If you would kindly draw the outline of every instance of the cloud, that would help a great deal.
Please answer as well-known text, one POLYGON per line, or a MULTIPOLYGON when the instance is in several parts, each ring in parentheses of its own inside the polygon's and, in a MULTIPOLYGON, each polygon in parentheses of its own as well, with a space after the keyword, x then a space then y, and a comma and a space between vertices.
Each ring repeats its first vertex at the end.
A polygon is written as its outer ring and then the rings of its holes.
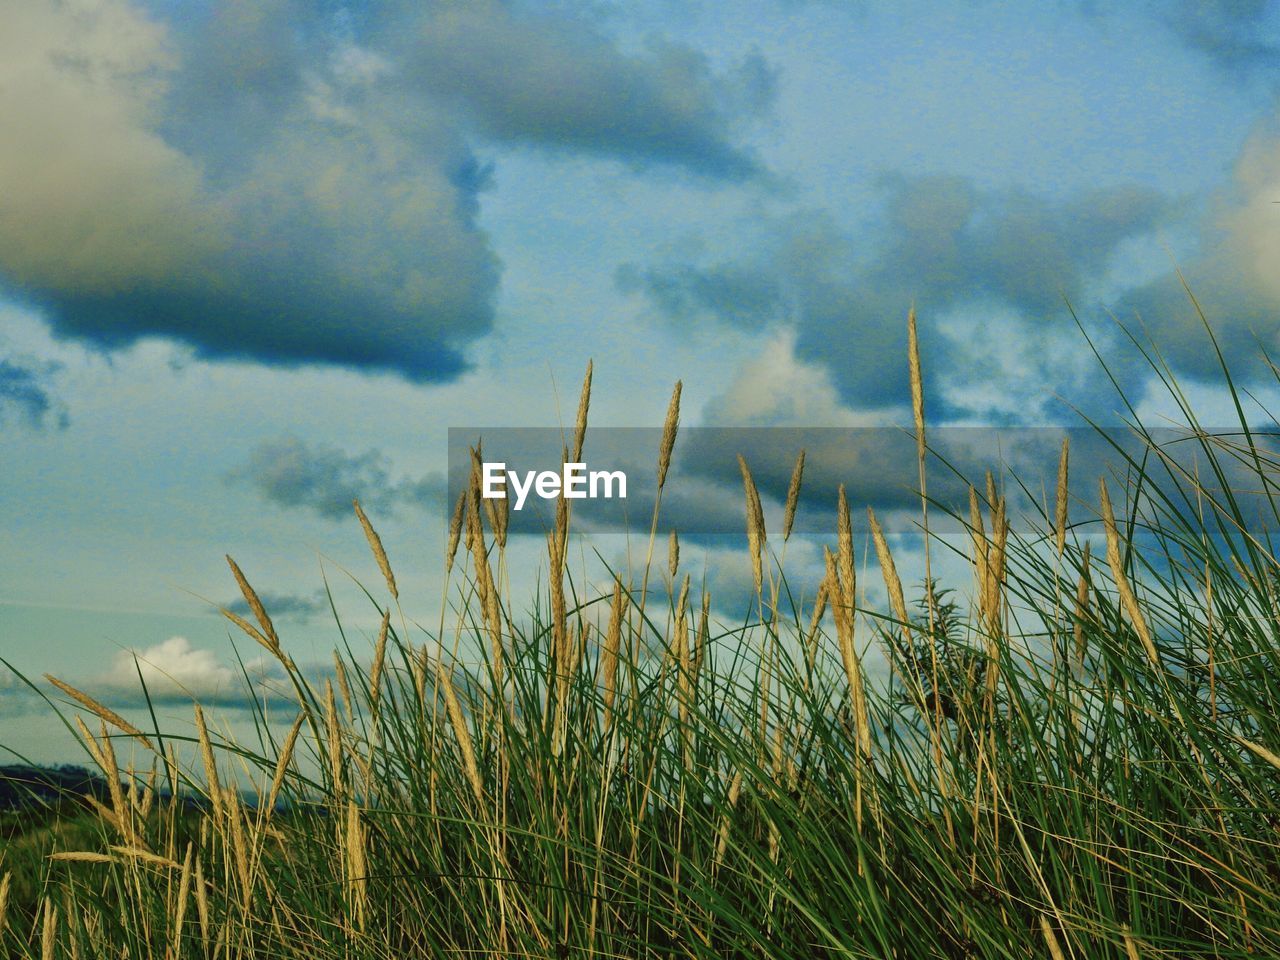
POLYGON ((1274 14, 1275 4, 1269 0, 1179 0, 1175 3, 1154 5, 1154 13, 1189 47, 1207 56, 1218 66, 1234 72, 1260 67, 1280 67, 1280 38, 1273 29, 1269 38, 1266 30, 1268 17, 1274 14))
MULTIPOLYGON (((1126 293, 1115 306, 1120 320, 1131 323, 1138 319, 1176 371, 1207 379, 1219 377, 1219 362, 1199 314, 1202 308, 1233 375, 1243 380, 1270 381, 1274 374, 1258 348, 1268 350, 1274 360, 1280 346, 1280 232, 1280 123, 1276 118, 1252 135, 1236 164, 1234 182, 1216 196, 1201 226, 1200 254, 1179 265, 1187 286, 1174 270, 1126 293)), ((1141 359, 1129 356, 1128 363, 1139 364, 1141 359)))
MULTIPOLYGON (((291 618, 306 621, 321 612, 331 609, 327 593, 321 590, 309 596, 263 592, 259 594, 259 599, 272 618, 291 618)), ((237 597, 225 604, 226 608, 241 616, 248 617, 252 613, 246 600, 242 597, 237 597)))
POLYGON ((206 704, 216 703, 231 704, 243 702, 246 697, 243 676, 220 662, 212 651, 194 647, 186 637, 173 636, 151 647, 118 652, 108 670, 90 683, 89 689, 104 702, 119 704, 137 702, 144 697, 138 674, 145 683, 147 695, 156 703, 186 703, 194 699, 206 704))
POLYGON ((414 80, 460 109, 488 135, 498 140, 620 158, 634 162, 673 164, 708 176, 738 179, 758 171, 756 160, 734 142, 744 123, 762 114, 776 94, 776 77, 758 52, 749 53, 732 71, 716 76, 703 53, 653 38, 641 55, 627 55, 589 23, 553 13, 524 11, 509 3, 474 2, 444 5, 414 36, 409 70, 414 80))
MULTIPOLYGON (((799 362, 826 368, 843 403, 868 411, 900 405, 907 397, 905 315, 912 302, 918 307, 923 336, 960 354, 982 339, 945 331, 941 320, 960 311, 1003 311, 1015 315, 1023 331, 1034 337, 1071 323, 1062 296, 1079 301, 1102 279, 1118 247, 1128 239, 1149 233, 1175 213, 1176 204, 1139 185, 1097 188, 1064 200, 1050 200, 1020 189, 982 190, 964 176, 892 174, 879 178, 883 210, 872 241, 861 241, 823 213, 801 213, 770 219, 747 255, 710 264, 682 262, 624 266, 616 278, 622 290, 642 292, 657 312, 680 322, 713 320, 752 329, 770 326, 794 329, 793 352, 799 362)), ((933 398, 945 396, 939 385, 947 365, 926 366, 933 398)))
POLYGON ((64 406, 51 395, 47 383, 48 378, 60 368, 55 364, 33 362, 25 359, 0 357, 0 425, 4 425, 7 414, 12 414, 32 428, 38 429, 52 424, 63 430, 69 423, 69 416, 64 406))
POLYGON ((247 464, 228 475, 231 481, 249 481, 267 501, 284 507, 309 509, 330 520, 350 516, 353 500, 359 499, 365 508, 383 510, 404 504, 430 508, 441 507, 447 492, 444 475, 432 473, 418 479, 392 480, 386 457, 375 449, 353 456, 326 444, 310 444, 296 437, 288 436, 258 444, 250 453, 247 464))
POLYGON ((453 378, 466 368, 465 346, 491 329, 501 265, 478 221, 479 199, 493 168, 476 154, 476 145, 532 145, 644 164, 666 163, 716 179, 746 176, 755 164, 737 141, 743 124, 768 106, 772 75, 756 54, 722 75, 686 48, 661 43, 629 55, 581 16, 523 11, 508 4, 386 4, 340 14, 294 0, 224 1, 165 21, 125 0, 88 0, 75 6, 24 2, 8 11, 0 46, 0 198, 0 284, 45 311, 56 333, 111 349, 152 335, 186 342, 201 356, 243 358, 286 366, 321 364, 394 372, 417 382, 453 378))

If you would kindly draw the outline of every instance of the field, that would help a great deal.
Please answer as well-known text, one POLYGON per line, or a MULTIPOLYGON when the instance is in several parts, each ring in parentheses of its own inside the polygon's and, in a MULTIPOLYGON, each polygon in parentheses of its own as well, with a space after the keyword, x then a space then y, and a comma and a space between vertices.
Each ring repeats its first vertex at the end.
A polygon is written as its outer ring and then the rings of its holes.
MULTIPOLYGON (((1067 496, 1068 448, 1035 530, 1012 526, 1002 490, 1016 478, 976 479, 967 516, 972 583, 903 585, 889 543, 872 519, 871 562, 859 563, 850 504, 841 496, 818 597, 792 596, 782 559, 791 528, 768 537, 749 464, 743 462, 744 517, 757 594, 752 618, 722 625, 683 569, 656 504, 645 569, 598 594, 579 595, 565 500, 548 541, 546 588, 531 599, 506 593, 506 515, 474 487, 459 501, 446 550, 457 623, 428 637, 402 617, 395 575, 369 517, 355 507, 385 580, 368 594, 384 615, 372 658, 345 643, 327 680, 301 670, 239 567, 230 566, 254 617, 228 617, 282 666, 298 716, 285 737, 263 726, 261 743, 224 743, 196 708, 198 764, 183 766, 173 747, 185 734, 136 728, 88 695, 63 684, 61 697, 111 788, 71 818, 0 841, 0 954, 18 957, 343 957, 1054 958, 1259 957, 1280 955, 1280 687, 1276 553, 1235 490, 1274 502, 1278 463, 1243 414, 1233 438, 1196 433, 1198 474, 1184 473, 1157 448, 1096 488, 1101 509, 1089 516, 1067 496), (155 767, 131 777, 116 760, 123 739, 155 751, 155 767), (875 648, 893 667, 889 687, 869 683, 865 665, 875 648), (868 577, 889 597, 885 610, 868 608, 860 598, 868 577)), ((655 462, 661 490, 679 434, 678 384, 655 462)), ((913 326, 910 357, 923 485, 927 436, 913 326)), ((589 375, 570 446, 580 449, 589 411, 589 375)), ((923 524, 941 507, 922 495, 923 524)))

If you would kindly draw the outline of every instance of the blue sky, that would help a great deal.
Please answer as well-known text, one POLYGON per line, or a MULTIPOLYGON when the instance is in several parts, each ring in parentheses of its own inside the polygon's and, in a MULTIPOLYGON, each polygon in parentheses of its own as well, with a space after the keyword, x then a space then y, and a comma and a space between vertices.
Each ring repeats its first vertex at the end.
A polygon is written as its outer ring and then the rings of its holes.
MULTIPOLYGON (((685 424, 808 426, 906 423, 905 312, 915 301, 935 423, 1071 424, 1062 399, 1105 418, 1118 406, 1066 310, 1064 295, 1149 413, 1163 410, 1109 319, 1142 320, 1208 412, 1224 410, 1202 332, 1171 271, 1175 261, 1203 302, 1235 368, 1265 402, 1277 393, 1255 349, 1280 338, 1280 3, 1234 0, 1134 3, 620 2, 168 2, 15 0, 0 39, 0 482, 6 536, 0 556, 0 654, 34 675, 49 671, 105 694, 127 695, 118 656, 135 649, 203 695, 221 697, 234 662, 227 630, 210 606, 236 596, 222 554, 231 553, 279 610, 297 659, 326 660, 336 632, 316 600, 325 572, 358 631, 377 627, 343 572, 377 577, 347 503, 354 494, 370 505, 416 613, 431 623, 440 605, 441 475, 450 425, 554 426, 571 417, 584 364, 594 359, 593 425, 658 426, 674 380, 683 379, 685 424)), ((30 698, 0 679, 0 742, 48 760, 66 755, 30 698)), ((732 583, 741 561, 708 555, 732 583)))

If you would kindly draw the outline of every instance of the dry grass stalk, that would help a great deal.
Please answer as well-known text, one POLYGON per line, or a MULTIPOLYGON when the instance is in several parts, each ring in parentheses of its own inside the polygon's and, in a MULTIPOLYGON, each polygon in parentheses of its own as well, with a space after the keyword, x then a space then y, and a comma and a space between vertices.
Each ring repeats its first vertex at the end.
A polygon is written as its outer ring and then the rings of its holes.
POLYGON ((354 509, 363 529, 378 566, 384 577, 393 599, 398 600, 398 592, 394 576, 380 538, 368 519, 358 500, 353 500, 354 509))
POLYGON ((287 772, 306 713, 300 712, 293 723, 279 752, 272 782, 269 790, 265 807, 265 814, 269 817, 274 809, 284 782, 287 772))
POLYGON ((360 821, 359 809, 354 801, 348 801, 345 837, 345 864, 351 908, 356 929, 362 933, 365 929, 367 906, 368 874, 365 831, 360 821))
POLYGON ((1141 641, 1149 661, 1153 667, 1161 667, 1159 655, 1155 647, 1151 633, 1133 590, 1125 575, 1120 550, 1120 539, 1105 479, 1100 477, 1100 499, 1107 544, 1107 559, 1121 599, 1121 603, 1141 641))
POLYGON ((902 585, 890 550, 879 523, 872 508, 868 507, 868 518, 878 559, 892 611, 904 631, 908 629, 909 620, 902 585))
POLYGON ((154 745, 141 731, 92 697, 49 674, 45 674, 45 679, 101 719, 127 734, 139 740, 147 749, 155 751, 154 745))
POLYGON ((679 565, 679 541, 677 531, 673 528, 670 533, 668 547, 668 570, 673 583, 677 573, 679 565))
POLYGON ((1127 926, 1122 927, 1122 936, 1126 952, 1126 956, 1127 960, 1141 960, 1136 943, 1127 926))
POLYGON ((43 917, 41 937, 41 960, 54 960, 55 954, 58 911, 53 905, 51 899, 46 896, 43 901, 43 917))
POLYGON ((484 791, 475 756, 472 740, 451 677, 446 677, 441 664, 437 661, 437 677, 445 698, 447 712, 462 759, 464 771, 477 803, 483 806, 484 800, 484 791))
POLYGON ((262 636, 263 645, 270 651, 278 656, 280 655, 280 644, 272 622, 258 596, 250 585, 240 569, 233 559, 227 554, 226 559, 245 599, 250 609, 258 620, 262 628, 262 636))
POLYGON ((593 371, 593 362, 589 360, 587 366, 581 391, 576 420, 575 429, 572 462, 581 462, 581 458, 587 424, 593 371))
POLYGON ((913 305, 909 310, 908 321, 908 350, 909 370, 913 417, 916 434, 918 457, 923 460, 925 453, 925 421, 922 376, 917 333, 916 313, 913 305))
POLYGON ((190 894, 193 860, 193 844, 188 841, 180 876, 176 902, 170 909, 172 920, 171 924, 172 936, 170 947, 170 953, 172 957, 176 958, 181 956, 180 948, 186 912, 190 894))
POLYGON ((1069 437, 1064 437, 1062 443, 1056 489, 1055 504, 1055 548, 1059 558, 1064 554, 1068 514, 1068 481, 1069 437))
POLYGON ((748 545, 752 563, 752 568, 755 587, 758 597, 763 593, 763 554, 766 538, 761 501, 749 468, 744 458, 739 454, 738 460, 743 480, 746 503, 746 510, 748 545))
POLYGON ((144 849, 136 847, 112 845, 109 849, 118 855, 149 864, 170 869, 180 870, 182 865, 169 858, 161 856, 144 849))
POLYGON ((109 863, 116 863, 116 858, 108 854, 84 851, 61 851, 50 854, 47 859, 62 862, 109 863))
POLYGON ((490 637, 492 652, 492 666, 496 689, 502 692, 505 662, 500 608, 497 589, 489 563, 481 520, 480 473, 478 450, 473 449, 473 464, 470 484, 467 493, 467 541, 472 554, 477 594, 490 637))
POLYGON ((792 530, 797 510, 801 489, 805 457, 805 452, 802 448, 798 455, 790 482, 784 511, 783 532, 784 543, 788 540, 792 530))
POLYGON ((813 605, 806 643, 806 662, 810 673, 814 668, 816 661, 818 633, 821 621, 827 607, 830 589, 830 577, 824 577, 817 589, 813 605))
POLYGON ((839 585, 838 602, 847 610, 851 619, 856 603, 856 594, 855 563, 850 512, 843 484, 838 489, 838 544, 837 565, 840 581, 839 585))
POLYGON ((7 871, 0 880, 0 936, 3 936, 7 926, 7 910, 10 893, 12 876, 11 871, 7 871))
POLYGON ((713 876, 717 873, 726 853, 731 821, 731 814, 735 810, 739 800, 743 783, 743 772, 739 769, 734 775, 730 784, 727 797, 729 809, 721 821, 712 868, 713 876))
POLYGON ((200 927, 202 939, 207 943, 210 936, 210 908, 203 870, 201 857, 197 853, 194 868, 194 884, 197 908, 197 915, 200 927))
POLYGON ((670 464, 678 427, 680 399, 682 387, 682 381, 676 381, 670 401, 664 425, 659 454, 657 473, 658 487, 660 491, 664 485, 670 464))
POLYGON ((380 701, 381 683, 385 666, 386 647, 388 638, 391 612, 389 608, 383 613, 370 674, 370 710, 376 713, 380 701))
POLYGON ((340 729, 332 683, 326 679, 324 702, 328 761, 333 795, 340 796, 344 793, 343 752, 340 729))
POLYGON ((467 491, 463 490, 457 499, 450 521, 446 551, 446 576, 450 573, 454 564, 460 539, 467 497, 467 491))
POLYGON ((836 626, 838 643, 849 689, 858 747, 864 757, 869 757, 871 752, 870 723, 866 701, 863 675, 855 644, 855 611, 852 584, 843 582, 843 559, 834 556, 824 548, 824 555, 827 571, 825 581, 828 596, 840 598, 837 602, 832 602, 831 607, 836 626))
POLYGON ((333 650, 334 672, 337 680, 339 693, 347 719, 349 723, 354 721, 354 704, 347 670, 338 650, 333 650))
POLYGON ((710 629, 709 614, 711 599, 710 591, 705 590, 705 583, 702 595, 700 620, 696 640, 696 645, 693 655, 693 682, 696 687, 710 639, 709 635, 710 629))
POLYGON ((1038 917, 1040 928, 1051 958, 1054 960, 1065 960, 1065 956, 1059 944, 1056 936, 1047 918, 1042 914, 1038 917))
POLYGON ((687 739, 691 732, 689 728, 690 708, 693 696, 692 681, 692 659, 689 638, 688 614, 687 609, 691 580, 690 574, 685 575, 676 608, 674 631, 674 650, 677 672, 677 681, 679 693, 678 708, 681 725, 687 739))
POLYGON ((280 656, 280 652, 272 643, 259 629, 237 614, 226 608, 219 608, 221 613, 229 620, 242 630, 245 634, 274 655, 280 656))
POLYGON ((616 692, 619 656, 622 626, 627 604, 627 597, 622 588, 620 579, 615 578, 609 625, 605 637, 602 666, 604 691, 603 700, 605 713, 604 722, 606 731, 611 730, 616 692))

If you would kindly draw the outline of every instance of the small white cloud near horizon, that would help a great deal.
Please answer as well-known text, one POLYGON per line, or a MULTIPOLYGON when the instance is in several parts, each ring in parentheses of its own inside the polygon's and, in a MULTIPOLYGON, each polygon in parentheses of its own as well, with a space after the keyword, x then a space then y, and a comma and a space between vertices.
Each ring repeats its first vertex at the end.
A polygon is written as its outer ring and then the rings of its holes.
POLYGON ((153 646, 139 650, 122 650, 117 654, 109 671, 100 677, 100 684, 114 690, 139 694, 139 672, 152 699, 192 698, 203 700, 218 700, 226 697, 237 689, 237 676, 231 669, 220 662, 212 651, 193 647, 187 638, 175 635, 153 646))

